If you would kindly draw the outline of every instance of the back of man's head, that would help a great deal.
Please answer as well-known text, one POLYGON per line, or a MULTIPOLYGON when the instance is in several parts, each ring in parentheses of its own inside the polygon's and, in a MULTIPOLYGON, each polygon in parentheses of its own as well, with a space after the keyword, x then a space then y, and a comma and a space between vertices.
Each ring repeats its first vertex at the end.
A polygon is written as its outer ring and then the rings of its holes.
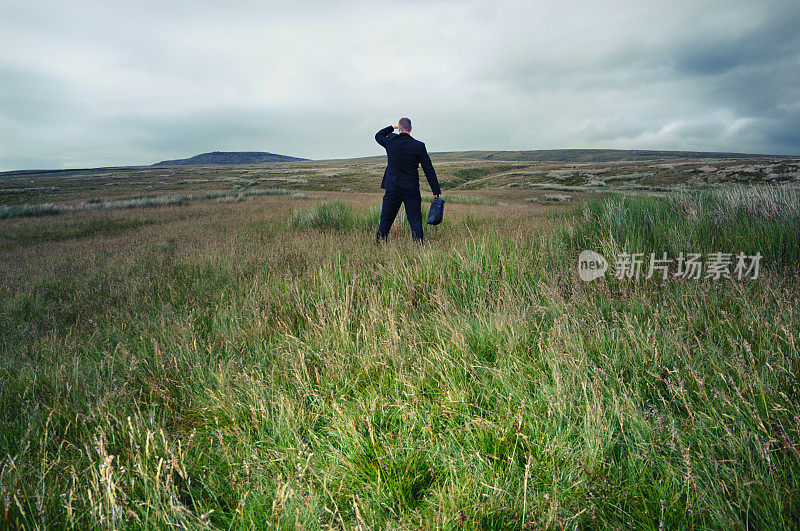
POLYGON ((401 132, 410 132, 412 128, 410 119, 406 117, 402 117, 398 122, 398 126, 401 132))

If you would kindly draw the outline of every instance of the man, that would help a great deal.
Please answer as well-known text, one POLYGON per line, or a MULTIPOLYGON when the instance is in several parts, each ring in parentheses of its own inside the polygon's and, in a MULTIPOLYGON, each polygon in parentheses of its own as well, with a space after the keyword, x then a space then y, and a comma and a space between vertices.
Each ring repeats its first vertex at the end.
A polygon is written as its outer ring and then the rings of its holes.
POLYGON ((404 204, 407 218, 410 225, 414 241, 422 242, 423 238, 421 206, 418 166, 421 165, 433 194, 438 198, 441 190, 432 164, 424 143, 409 136, 412 129, 410 118, 400 118, 397 125, 387 127, 379 131, 375 136, 376 141, 386 149, 388 161, 380 188, 386 190, 383 200, 379 227, 377 233, 378 243, 386 239, 401 205, 404 204), (398 128, 399 134, 392 132, 398 128))

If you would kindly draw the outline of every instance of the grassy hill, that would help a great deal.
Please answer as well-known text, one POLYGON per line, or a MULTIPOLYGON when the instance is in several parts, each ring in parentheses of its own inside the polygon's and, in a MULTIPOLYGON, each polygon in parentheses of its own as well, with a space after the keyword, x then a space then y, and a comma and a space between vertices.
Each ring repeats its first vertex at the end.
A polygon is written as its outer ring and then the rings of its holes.
POLYGON ((646 161, 726 159, 780 158, 793 158, 787 156, 759 155, 740 153, 683 151, 633 150, 601 149, 557 149, 551 150, 493 151, 478 151, 440 152, 435 155, 445 158, 509 161, 569 162, 589 163, 598 162, 631 162, 646 161))
MULTIPOLYGON (((385 155, 381 157, 311 161, 275 162, 267 164, 223 164, 200 166, 188 165, 43 171, 27 170, 0 174, 0 218, 15 212, 42 213, 41 205, 49 205, 43 210, 56 212, 66 204, 73 209, 82 204, 96 203, 102 200, 152 199, 161 196, 192 198, 257 192, 265 188, 278 188, 296 191, 325 191, 378 192, 385 165, 385 155)), ((800 183, 800 159, 779 157, 718 158, 654 160, 623 160, 604 162, 573 162, 487 159, 493 152, 461 152, 432 155, 439 180, 447 191, 481 196, 523 199, 541 199, 543 192, 556 192, 576 196, 605 192, 660 192, 711 189, 739 184, 770 184, 796 186, 800 183)))
POLYGON ((786 528, 800 520, 800 276, 800 205, 796 160, 762 159, 592 163, 473 160, 434 156, 447 198, 444 224, 426 228, 426 245, 414 246, 402 214, 385 245, 375 248, 381 160, 308 161, 262 166, 138 168, 75 171, 52 175, 3 177, 0 186, 0 475, 3 527, 194 528, 268 527, 553 528, 786 528), (683 278, 672 262, 668 278, 646 274, 650 257, 692 252, 707 260, 717 252, 763 256, 757 276, 722 278, 683 278), (613 271, 588 284, 577 276, 578 254, 587 248, 603 254, 613 271), (645 274, 636 279, 611 274, 628 253, 643 253, 645 274))
POLYGON ((266 152, 216 152, 206 153, 183 159, 170 160, 162 161, 152 166, 172 166, 195 165, 229 165, 256 164, 278 162, 290 162, 308 160, 300 158, 266 152))

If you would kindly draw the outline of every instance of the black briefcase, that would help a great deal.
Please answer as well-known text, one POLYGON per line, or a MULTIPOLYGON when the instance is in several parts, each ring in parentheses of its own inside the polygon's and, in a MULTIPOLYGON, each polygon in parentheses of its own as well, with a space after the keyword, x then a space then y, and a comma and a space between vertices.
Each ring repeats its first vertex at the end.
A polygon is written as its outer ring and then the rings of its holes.
POLYGON ((444 204, 445 203, 443 199, 436 197, 432 202, 429 211, 427 220, 427 224, 432 225, 437 225, 441 223, 443 218, 444 204))

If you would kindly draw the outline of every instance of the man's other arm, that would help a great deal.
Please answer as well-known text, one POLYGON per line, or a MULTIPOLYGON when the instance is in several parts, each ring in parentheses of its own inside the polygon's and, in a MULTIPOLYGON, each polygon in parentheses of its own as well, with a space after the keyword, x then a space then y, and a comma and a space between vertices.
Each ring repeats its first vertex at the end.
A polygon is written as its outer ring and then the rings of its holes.
POLYGON ((434 169, 431 160, 423 142, 422 147, 422 153, 420 156, 420 163, 430 186, 432 192, 435 196, 439 196, 441 192, 440 186, 434 169))
POLYGON ((394 131, 394 126, 387 126, 376 133, 375 140, 382 146, 386 147, 386 142, 389 135, 394 131))

